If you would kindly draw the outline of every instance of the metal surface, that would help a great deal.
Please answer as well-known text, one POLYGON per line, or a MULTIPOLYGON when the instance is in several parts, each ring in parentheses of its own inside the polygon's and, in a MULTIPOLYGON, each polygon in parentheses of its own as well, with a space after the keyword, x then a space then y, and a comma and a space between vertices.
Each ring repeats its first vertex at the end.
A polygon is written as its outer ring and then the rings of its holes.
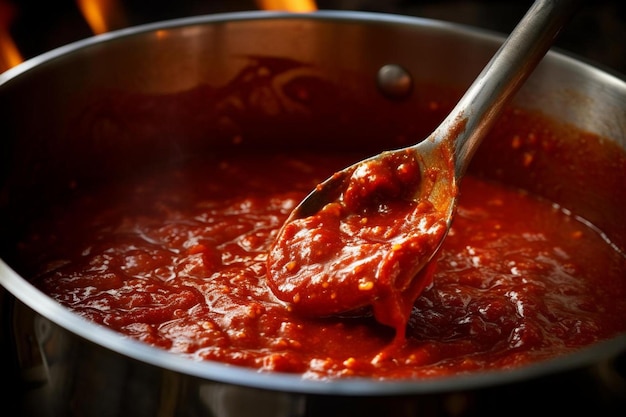
MULTIPOLYGON (((626 335, 566 357, 517 370, 440 379, 385 382, 367 380, 313 381, 293 375, 267 374, 217 363, 191 361, 130 339, 83 320, 38 291, 12 269, 8 247, 27 211, 34 210, 43 199, 65 192, 69 179, 91 180, 95 166, 103 176, 118 168, 93 159, 87 167, 65 157, 75 148, 105 157, 118 149, 106 147, 106 124, 83 143, 69 140, 82 106, 100 92, 113 90, 143 94, 172 94, 203 84, 222 85, 245 66, 245 56, 266 55, 285 57, 310 64, 302 72, 318 71, 358 97, 363 95, 380 96, 374 76, 383 65, 394 62, 408 71, 416 85, 422 81, 465 89, 500 45, 503 37, 471 28, 422 19, 363 13, 320 12, 312 15, 293 15, 253 12, 182 19, 113 32, 63 47, 35 58, 0 75, 0 126, 5 138, 0 146, 2 260, 0 264, 0 284, 8 291, 3 298, 3 342, 8 354, 15 358, 16 383, 12 404, 23 415, 251 415, 245 407, 258 404, 271 415, 376 415, 391 409, 387 415, 458 415, 500 398, 511 398, 523 383, 525 395, 537 399, 558 374, 567 383, 575 375, 599 372, 598 367, 617 360, 626 347, 626 335), (371 86, 355 85, 353 73, 371 75, 371 86), (429 56, 429 65, 424 65, 423 56, 429 56)), ((568 56, 551 52, 515 97, 515 102, 606 137, 626 149, 626 82, 568 56)), ((593 196, 606 202, 610 212, 598 212, 597 205, 582 208, 584 215, 598 224, 618 247, 626 248, 626 228, 616 216, 622 193, 593 196)), ((574 187, 560 192, 560 199, 581 200, 585 191, 574 187)), ((545 409, 563 410, 565 398, 554 394, 545 409)), ((610 411, 622 405, 620 394, 608 406, 610 411)), ((302 147, 314 140, 304 137, 302 147)), ((288 143, 289 135, 277 139, 288 143)), ((521 403, 520 412, 529 410, 521 403)))
POLYGON ((556 36, 577 10, 581 2, 577 0, 540 0, 535 2, 478 77, 472 84, 456 106, 433 135, 433 143, 448 141, 451 133, 457 130, 461 121, 465 122, 464 131, 454 138, 455 160, 455 175, 458 179, 466 170, 469 163, 479 144, 493 124, 501 110, 532 72, 552 45, 556 36))

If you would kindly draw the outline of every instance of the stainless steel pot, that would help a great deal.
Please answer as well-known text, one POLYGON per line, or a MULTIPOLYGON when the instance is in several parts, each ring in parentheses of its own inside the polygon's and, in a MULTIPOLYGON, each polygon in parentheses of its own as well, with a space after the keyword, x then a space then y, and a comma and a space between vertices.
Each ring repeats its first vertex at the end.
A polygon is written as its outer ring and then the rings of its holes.
MULTIPOLYGON (((312 381, 296 375, 268 374, 213 362, 194 362, 126 338, 82 319, 38 291, 12 269, 11 246, 24 221, 43 204, 66 193, 72 182, 96 181, 157 164, 171 157, 172 136, 183 132, 190 137, 177 150, 195 151, 232 144, 232 138, 246 134, 246 146, 351 146, 344 140, 357 125, 371 136, 362 138, 363 146, 388 147, 384 134, 392 125, 378 126, 381 120, 408 125, 423 87, 433 85, 461 91, 472 81, 504 38, 473 28, 424 19, 368 13, 325 12, 303 15, 252 12, 188 18, 131 28, 81 41, 36 57, 0 75, 1 153, 0 232, 3 236, 0 281, 3 287, 3 349, 11 384, 5 406, 22 415, 244 416, 377 415, 465 415, 506 411, 513 415, 526 414, 541 402, 544 411, 590 410, 620 412, 626 403, 623 357, 626 347, 626 334, 593 346, 578 353, 521 369, 437 379, 387 382, 368 380, 312 381), (283 68, 257 92, 250 108, 257 116, 249 120, 253 128, 221 116, 199 121, 196 112, 210 107, 146 113, 153 128, 140 134, 147 143, 158 143, 149 152, 133 153, 126 147, 130 136, 119 123, 120 110, 111 109, 113 121, 91 120, 85 115, 112 95, 135 94, 153 97, 157 106, 176 103, 175 97, 201 86, 223 86, 258 60, 283 68), (351 106, 368 105, 352 121, 336 120, 330 111, 309 117, 295 98, 280 93, 299 77, 314 77, 342 87, 336 95, 321 95, 315 99, 351 106), (388 63, 406 68, 414 84, 410 95, 388 98, 375 83, 378 70, 388 63), (282 111, 287 120, 278 131, 264 120, 282 111), (554 393, 556 384, 567 394, 554 393)), ((561 53, 551 52, 516 97, 515 106, 538 110, 555 119, 602 136, 626 149, 626 81, 561 53)), ((510 180, 564 204, 578 204, 579 213, 601 228, 616 246, 626 249, 626 226, 621 215, 626 197, 626 172, 616 172, 616 189, 587 191, 580 183, 563 187, 570 179, 561 177, 559 186, 536 189, 533 180, 512 175, 510 180)), ((541 175, 560 171, 546 163, 541 175)), ((413 133, 425 135, 432 126, 424 126, 413 133)), ((490 158, 488 145, 482 158, 490 158)))

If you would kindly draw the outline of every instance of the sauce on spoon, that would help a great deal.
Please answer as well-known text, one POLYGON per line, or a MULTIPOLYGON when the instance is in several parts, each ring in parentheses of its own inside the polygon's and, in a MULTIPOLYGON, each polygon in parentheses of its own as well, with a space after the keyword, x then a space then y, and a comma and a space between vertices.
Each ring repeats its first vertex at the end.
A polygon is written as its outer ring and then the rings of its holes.
POLYGON ((327 316, 349 312, 371 305, 378 321, 401 330, 409 314, 412 302, 431 281, 431 273, 425 271, 416 278, 416 274, 422 269, 443 238, 447 230, 446 213, 441 212, 429 201, 416 201, 412 198, 421 186, 421 169, 412 151, 388 154, 359 165, 339 174, 345 186, 338 197, 313 215, 292 220, 286 224, 279 239, 271 249, 268 265, 269 272, 275 279, 268 281, 274 293, 291 304, 293 309, 308 315, 327 316))

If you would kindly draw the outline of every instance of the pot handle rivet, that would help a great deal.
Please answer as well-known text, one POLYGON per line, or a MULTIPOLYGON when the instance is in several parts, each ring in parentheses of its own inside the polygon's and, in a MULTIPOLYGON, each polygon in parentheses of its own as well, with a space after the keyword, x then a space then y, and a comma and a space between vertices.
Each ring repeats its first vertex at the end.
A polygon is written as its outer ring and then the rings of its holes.
POLYGON ((397 100, 406 98, 411 94, 413 86, 412 78, 408 71, 400 65, 392 64, 387 64, 380 68, 377 74, 377 83, 382 94, 391 99, 397 100))

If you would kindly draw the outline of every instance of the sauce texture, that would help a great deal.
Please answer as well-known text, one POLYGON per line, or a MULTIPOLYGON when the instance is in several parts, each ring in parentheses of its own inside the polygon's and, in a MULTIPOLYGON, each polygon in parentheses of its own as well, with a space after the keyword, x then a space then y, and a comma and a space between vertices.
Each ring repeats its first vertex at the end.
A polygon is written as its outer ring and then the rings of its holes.
POLYGON ((391 153, 362 163, 343 172, 333 174, 329 188, 335 190, 335 196, 317 212, 309 216, 288 220, 280 232, 268 255, 268 283, 276 296, 289 304, 292 310, 311 316, 325 316, 341 314, 356 314, 360 311, 368 312, 370 305, 378 322, 394 327, 399 344, 404 340, 404 331, 414 300, 432 280, 432 274, 427 271, 416 276, 437 249, 446 232, 446 213, 439 212, 428 199, 416 200, 421 184, 421 170, 412 150, 400 153, 391 153))
POLYGON ((81 316, 131 337, 196 360, 213 360, 265 371, 297 373, 315 379, 362 376, 381 379, 422 378, 517 367, 571 352, 626 331, 626 258, 609 244, 597 230, 563 208, 528 193, 469 175, 463 181, 457 215, 439 254, 432 277, 411 308, 403 344, 394 344, 395 330, 369 316, 315 318, 297 314, 271 292, 267 279, 267 256, 278 231, 293 208, 318 182, 358 159, 353 155, 307 152, 262 155, 220 154, 186 161, 155 172, 96 189, 78 190, 73 201, 57 206, 36 223, 18 246, 22 269, 42 291, 81 316))

